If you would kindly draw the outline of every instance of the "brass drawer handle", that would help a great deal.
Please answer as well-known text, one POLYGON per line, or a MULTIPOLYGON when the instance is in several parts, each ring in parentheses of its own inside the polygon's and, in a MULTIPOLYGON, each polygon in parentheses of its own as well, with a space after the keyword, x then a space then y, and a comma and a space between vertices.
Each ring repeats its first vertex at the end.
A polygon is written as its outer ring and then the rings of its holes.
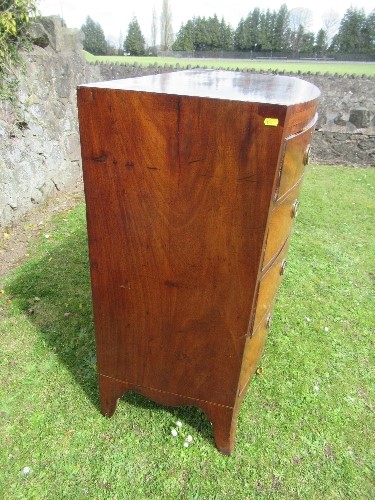
POLYGON ((292 218, 296 218, 298 214, 299 204, 299 203, 298 199, 296 199, 293 204, 292 207, 292 212, 291 214, 292 218))
POLYGON ((306 148, 305 152, 304 153, 303 160, 303 164, 304 166, 308 165, 310 159, 311 145, 309 144, 306 148))
POLYGON ((282 276, 284 275, 287 264, 287 260, 285 259, 284 258, 281 264, 280 271, 280 275, 282 276))

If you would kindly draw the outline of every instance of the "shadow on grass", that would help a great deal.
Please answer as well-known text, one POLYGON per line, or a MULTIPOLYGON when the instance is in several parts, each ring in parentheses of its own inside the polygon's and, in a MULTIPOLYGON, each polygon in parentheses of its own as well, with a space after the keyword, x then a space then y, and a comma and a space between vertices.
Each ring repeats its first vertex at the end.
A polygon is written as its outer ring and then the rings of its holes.
MULTIPOLYGON (((6 282, 7 292, 13 296, 13 304, 35 324, 43 341, 59 358, 70 371, 76 381, 83 389, 91 403, 99 410, 99 398, 97 377, 95 344, 86 232, 83 222, 79 224, 83 228, 71 233, 62 234, 60 243, 49 240, 43 243, 41 257, 31 259, 15 271, 6 282)), ((136 407, 158 411, 165 410, 172 414, 173 418, 181 420, 195 428, 203 437, 212 442, 212 429, 205 415, 200 409, 192 407, 180 407, 172 408, 157 404, 134 392, 127 392, 121 400, 136 407)))

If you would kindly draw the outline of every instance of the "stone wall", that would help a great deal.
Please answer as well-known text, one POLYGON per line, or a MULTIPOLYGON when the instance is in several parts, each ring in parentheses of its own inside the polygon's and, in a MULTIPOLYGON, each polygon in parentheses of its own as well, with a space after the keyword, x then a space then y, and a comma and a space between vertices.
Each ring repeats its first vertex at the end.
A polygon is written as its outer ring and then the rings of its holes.
POLYGON ((375 167, 375 78, 355 78, 348 76, 340 76, 302 75, 303 78, 319 87, 321 91, 321 96, 318 110, 319 116, 313 140, 312 161, 322 164, 375 167))
POLYGON ((46 42, 44 29, 39 27, 38 36, 45 36, 40 42, 44 47, 36 46, 31 53, 25 54, 26 74, 20 74, 20 82, 19 98, 22 104, 19 114, 9 104, 2 102, 0 108, 0 225, 5 225, 22 215, 31 208, 33 204, 38 203, 57 190, 63 190, 80 177, 80 151, 75 100, 75 86, 86 79, 85 68, 80 41, 76 31, 61 28, 60 19, 48 20, 49 35, 46 42))
MULTIPOLYGON (((175 68, 151 66, 147 68, 123 65, 89 65, 83 59, 80 35, 77 31, 62 28, 60 18, 48 18, 34 28, 34 38, 38 46, 30 53, 25 55, 26 63, 26 76, 19 75, 21 82, 19 96, 22 106, 22 114, 18 117, 9 105, 0 102, 0 226, 6 226, 21 216, 42 200, 56 192, 67 188, 81 177, 80 152, 76 102, 76 86, 82 83, 130 77, 179 70, 175 68)), ((340 78, 312 75, 301 75, 322 89, 319 120, 313 142, 313 160, 321 163, 371 166, 375 165, 375 102, 374 79, 358 78, 340 78)))

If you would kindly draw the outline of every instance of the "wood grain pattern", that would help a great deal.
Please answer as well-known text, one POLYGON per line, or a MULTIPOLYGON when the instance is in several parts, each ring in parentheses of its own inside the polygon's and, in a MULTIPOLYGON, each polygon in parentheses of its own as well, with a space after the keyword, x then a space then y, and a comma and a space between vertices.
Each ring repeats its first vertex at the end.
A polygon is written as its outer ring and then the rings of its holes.
MULTIPOLYGON (((187 404, 202 407, 213 423, 216 443, 221 452, 230 453, 233 448, 237 415, 240 403, 238 388, 253 371, 242 367, 259 359, 261 348, 248 353, 256 308, 270 214, 274 205, 274 192, 284 174, 279 174, 288 105, 229 99, 228 75, 239 92, 246 93, 246 82, 235 73, 224 75, 201 71, 197 82, 197 72, 155 77, 147 80, 142 88, 142 79, 79 87, 78 102, 87 214, 90 261, 102 413, 109 415, 115 410, 117 399, 127 390, 135 390, 161 403, 174 405, 187 404), (191 90, 178 95, 175 88, 188 88, 189 79, 193 79, 199 92, 205 81, 209 98, 193 96, 191 90), (264 126, 267 116, 277 120, 279 126, 264 126)), ((268 95, 276 84, 271 77, 257 79, 249 75, 248 81, 268 95)), ((287 164, 300 160, 301 145, 297 138, 296 153, 288 154, 287 164)), ((262 310, 267 308, 265 296, 273 298, 276 288, 272 285, 272 293, 262 292, 262 310)))

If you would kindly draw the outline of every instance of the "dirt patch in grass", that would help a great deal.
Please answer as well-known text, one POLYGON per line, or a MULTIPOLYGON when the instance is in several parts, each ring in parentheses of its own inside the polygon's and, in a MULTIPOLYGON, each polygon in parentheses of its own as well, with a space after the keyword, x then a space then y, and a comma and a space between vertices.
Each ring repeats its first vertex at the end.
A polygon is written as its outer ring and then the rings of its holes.
POLYGON ((84 203, 83 184, 81 180, 63 192, 58 192, 43 203, 36 205, 34 209, 23 216, 11 226, 1 230, 0 239, 0 291, 3 287, 3 279, 12 269, 21 263, 29 256, 28 252, 30 244, 39 234, 45 234, 48 238, 48 230, 51 225, 51 217, 55 214, 66 211, 80 203, 84 203))

